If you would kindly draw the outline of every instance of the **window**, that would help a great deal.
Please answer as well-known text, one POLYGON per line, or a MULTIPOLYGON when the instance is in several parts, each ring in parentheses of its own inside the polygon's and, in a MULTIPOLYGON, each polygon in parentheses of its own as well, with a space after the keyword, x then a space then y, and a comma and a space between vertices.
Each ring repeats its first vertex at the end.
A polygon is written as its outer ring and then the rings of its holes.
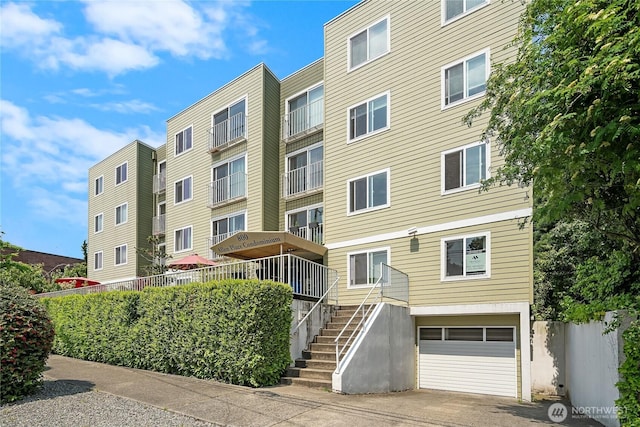
POLYGON ((122 265, 127 263, 127 245, 125 244, 126 245, 122 245, 115 248, 115 265, 122 265))
POLYGON ((349 140, 351 141, 375 132, 388 128, 389 124, 389 112, 388 103, 389 93, 382 95, 355 106, 349 109, 349 140))
POLYGON ((388 197, 389 191, 389 181, 388 177, 389 171, 387 170, 351 180, 348 184, 349 209, 349 213, 352 213, 385 207, 389 205, 389 201, 388 197))
POLYGON ((240 231, 245 231, 245 213, 244 212, 227 217, 213 220, 212 221, 212 246, 235 234, 240 231))
POLYGON ((311 207, 293 212, 288 212, 285 217, 286 219, 286 229, 291 233, 303 238, 319 244, 323 244, 323 208, 320 204, 320 206, 311 207))
POLYGON ((464 147, 442 153, 441 157, 442 179, 442 192, 444 193, 459 189, 478 187, 481 182, 487 178, 489 158, 488 160, 489 151, 487 143, 474 143, 464 147))
POLYGON ((94 233, 98 233, 103 231, 103 213, 100 213, 94 217, 94 233))
POLYGON ((483 332, 483 328, 470 328, 460 327, 458 328, 445 328, 445 340, 456 341, 484 341, 483 332))
POLYGON ((284 192, 285 197, 294 195, 322 188, 323 183, 323 145, 310 147, 287 156, 286 163, 287 172, 285 173, 284 192))
POLYGON ((482 277, 489 277, 489 264, 488 259, 489 247, 488 243, 489 239, 488 233, 480 235, 468 236, 456 238, 443 239, 443 280, 450 279, 482 277))
POLYGON ((486 89, 486 82, 489 71, 488 50, 479 53, 452 64, 450 64, 442 68, 442 108, 462 102, 483 95, 486 89))
POLYGON ((389 52, 389 18, 387 17, 349 38, 349 69, 353 69, 377 58, 389 52))
POLYGON ((127 222, 127 215, 128 205, 129 204, 125 203, 121 205, 116 207, 115 212, 115 225, 119 225, 127 222))
POLYGON ((104 178, 105 177, 101 176, 95 179, 94 195, 98 195, 103 193, 104 183, 104 178))
POLYGON ((175 135, 175 155, 178 155, 182 153, 191 149, 192 147, 192 128, 191 126, 181 131, 175 135))
POLYGON ((486 341, 514 342, 514 328, 507 327, 507 328, 502 327, 502 328, 495 327, 489 328, 489 326, 486 330, 486 341))
POLYGON ((118 185, 127 181, 127 161, 116 168, 116 185, 118 185))
POLYGON ((442 328, 432 328, 424 327, 419 329, 419 339, 422 340, 435 340, 439 341, 442 340, 442 328))
POLYGON ((366 286, 375 284, 381 278, 381 264, 389 265, 389 248, 383 249, 378 249, 357 253, 348 254, 348 258, 349 286, 366 286))
POLYGON ((246 196, 246 158, 243 156, 233 160, 217 165, 212 168, 212 181, 210 189, 210 197, 209 204, 212 206, 246 196))
POLYGON ((419 340, 443 341, 467 341, 490 342, 514 342, 515 327, 481 327, 419 327, 419 340))
POLYGON ((489 4, 489 0, 443 0, 442 7, 443 5, 443 24, 465 15, 485 5, 489 4))
POLYGON ((175 183, 175 204, 181 203, 192 199, 192 177, 187 177, 175 183))
POLYGON ((308 130, 318 128, 323 122, 323 85, 319 85, 293 97, 287 101, 287 109, 288 113, 285 117, 286 134, 285 138, 304 133, 308 130))
POLYGON ((192 227, 191 226, 176 230, 175 231, 175 252, 185 251, 192 249, 192 227))
POLYGON ((227 143, 239 140, 246 137, 246 126, 245 122, 246 110, 246 100, 243 99, 235 103, 212 115, 212 123, 210 149, 223 145, 227 143))
POLYGON ((103 252, 101 251, 94 253, 94 270, 102 270, 103 266, 103 252))

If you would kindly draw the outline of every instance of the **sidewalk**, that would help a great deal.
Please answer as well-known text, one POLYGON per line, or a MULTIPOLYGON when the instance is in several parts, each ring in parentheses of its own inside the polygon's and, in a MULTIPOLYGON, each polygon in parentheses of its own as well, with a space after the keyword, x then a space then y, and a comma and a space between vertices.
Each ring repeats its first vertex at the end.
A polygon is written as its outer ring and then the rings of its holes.
MULTIPOLYGON (((487 426, 558 425, 549 420, 547 409, 552 401, 524 404, 509 398, 421 390, 377 395, 341 395, 330 392, 291 385, 255 389, 192 378, 108 365, 52 355, 49 359, 45 377, 52 380, 90 383, 95 390, 116 395, 220 425, 247 426, 366 426, 417 425, 458 427, 467 426, 487 426)), ((591 420, 569 419, 560 425, 584 426, 600 426, 591 420)))

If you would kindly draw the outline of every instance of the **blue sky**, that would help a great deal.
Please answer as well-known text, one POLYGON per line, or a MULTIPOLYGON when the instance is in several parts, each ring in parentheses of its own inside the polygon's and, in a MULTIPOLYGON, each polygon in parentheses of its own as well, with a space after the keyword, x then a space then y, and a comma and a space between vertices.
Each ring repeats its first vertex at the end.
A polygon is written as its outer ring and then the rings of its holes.
POLYGON ((241 2, 149 0, 139 1, 15 2, 0 0, 0 226, 5 240, 30 250, 81 257, 81 244, 87 237, 87 172, 89 167, 137 138, 155 147, 165 142, 166 120, 173 115, 263 61, 281 79, 323 56, 323 24, 352 6, 357 1, 269 1, 241 2))

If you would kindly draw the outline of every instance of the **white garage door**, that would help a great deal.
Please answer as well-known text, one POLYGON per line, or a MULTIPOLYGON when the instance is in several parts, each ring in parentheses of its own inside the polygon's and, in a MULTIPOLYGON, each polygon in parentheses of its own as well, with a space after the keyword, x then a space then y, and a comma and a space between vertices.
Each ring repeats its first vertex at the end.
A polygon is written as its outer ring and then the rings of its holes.
POLYGON ((511 327, 420 327, 419 332, 419 387, 424 388, 504 396, 517 397, 517 375, 515 341, 515 328, 511 327))

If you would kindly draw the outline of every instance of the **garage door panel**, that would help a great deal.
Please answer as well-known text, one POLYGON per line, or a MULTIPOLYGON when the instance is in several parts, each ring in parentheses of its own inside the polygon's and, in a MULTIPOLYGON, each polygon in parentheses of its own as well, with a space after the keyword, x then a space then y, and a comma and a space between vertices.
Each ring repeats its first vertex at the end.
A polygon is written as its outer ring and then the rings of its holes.
POLYGON ((488 394, 515 397, 517 393, 517 386, 515 348, 515 342, 438 341, 420 340, 419 345, 419 382, 421 388, 428 388, 453 391, 488 394))

